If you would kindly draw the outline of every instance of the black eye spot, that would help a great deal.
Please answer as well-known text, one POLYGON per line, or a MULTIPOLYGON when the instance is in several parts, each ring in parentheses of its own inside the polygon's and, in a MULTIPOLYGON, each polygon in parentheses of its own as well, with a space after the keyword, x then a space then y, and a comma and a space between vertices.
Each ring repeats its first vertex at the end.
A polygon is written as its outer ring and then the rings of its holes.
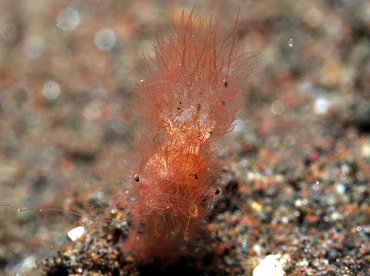
POLYGON ((194 177, 194 179, 198 180, 199 178, 198 174, 189 174, 189 177, 194 177))
POLYGON ((224 105, 226 104, 226 101, 225 100, 221 100, 221 104, 224 105))
POLYGON ((226 87, 227 89, 228 83, 226 79, 225 78, 223 81, 225 89, 226 87))
POLYGON ((137 182, 141 181, 140 180, 139 175, 137 174, 134 175, 134 180, 137 182))
POLYGON ((215 195, 219 195, 223 192, 222 191, 218 186, 215 191, 215 195))

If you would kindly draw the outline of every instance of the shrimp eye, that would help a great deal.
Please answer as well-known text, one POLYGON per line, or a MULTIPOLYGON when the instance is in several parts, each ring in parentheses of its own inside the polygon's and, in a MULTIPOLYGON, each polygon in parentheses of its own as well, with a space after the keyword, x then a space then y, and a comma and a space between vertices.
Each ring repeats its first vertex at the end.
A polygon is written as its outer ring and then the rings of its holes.
POLYGON ((134 180, 137 182, 139 182, 140 179, 138 174, 135 174, 134 176, 134 180))
POLYGON ((225 88, 229 87, 228 86, 228 83, 226 79, 224 79, 223 82, 225 88))
POLYGON ((215 195, 219 195, 223 192, 222 191, 218 186, 215 190, 215 195))

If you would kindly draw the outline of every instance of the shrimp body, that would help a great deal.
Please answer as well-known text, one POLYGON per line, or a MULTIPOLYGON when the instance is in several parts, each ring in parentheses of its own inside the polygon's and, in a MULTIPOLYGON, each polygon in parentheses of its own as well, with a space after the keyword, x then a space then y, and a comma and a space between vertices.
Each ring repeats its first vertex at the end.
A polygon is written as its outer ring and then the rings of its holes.
POLYGON ((230 37, 225 37, 218 23, 212 18, 199 18, 191 14, 183 13, 179 21, 173 24, 173 31, 166 37, 158 37, 153 46, 155 56, 149 60, 146 69, 146 78, 138 87, 140 93, 137 99, 137 113, 144 124, 144 132, 137 148, 142 152, 141 161, 133 182, 136 187, 135 192, 137 196, 133 203, 132 212, 135 230, 130 239, 131 248, 145 264, 157 259, 167 263, 177 258, 185 248, 188 240, 193 240, 204 226, 204 222, 210 210, 212 199, 217 189, 216 174, 217 165, 213 141, 228 132, 237 113, 241 110, 245 95, 240 89, 240 80, 246 77, 248 60, 237 42, 236 34, 233 30, 230 37))

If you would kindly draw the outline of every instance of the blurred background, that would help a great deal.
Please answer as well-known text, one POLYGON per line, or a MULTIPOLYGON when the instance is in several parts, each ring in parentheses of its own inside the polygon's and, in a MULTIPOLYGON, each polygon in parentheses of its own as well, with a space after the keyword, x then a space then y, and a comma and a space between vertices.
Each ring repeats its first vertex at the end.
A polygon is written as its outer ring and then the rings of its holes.
MULTIPOLYGON (((369 189, 370 128, 370 2, 365 0, 272 1, 212 0, 199 1, 129 0, 66 0, 52 1, 0 0, 0 275, 37 275, 36 261, 57 251, 69 243, 66 233, 77 225, 82 216, 88 214, 92 200, 109 203, 123 189, 124 183, 117 181, 126 149, 135 139, 135 117, 129 106, 134 99, 136 83, 142 78, 143 55, 151 56, 151 45, 158 32, 165 35, 170 29, 170 23, 181 15, 182 10, 218 17, 225 29, 230 31, 239 12, 238 35, 247 50, 259 55, 244 88, 249 94, 243 117, 236 122, 236 128, 223 140, 224 148, 221 154, 238 156, 230 161, 229 168, 245 183, 256 183, 256 174, 250 174, 254 169, 264 175, 280 175, 281 186, 298 179, 308 186, 317 181, 328 185, 339 185, 335 191, 339 195, 354 183, 359 184, 364 193, 369 189), (353 163, 359 164, 350 181, 353 163), (321 158, 321 165, 307 167, 321 158), (18 212, 19 207, 32 210, 18 212)), ((363 219, 355 225, 369 225, 370 204, 365 194, 360 206, 355 196, 333 205, 352 204, 356 207, 351 216, 363 219)), ((259 185, 267 184, 269 180, 259 178, 259 185)), ((335 210, 345 217, 349 210, 335 210)))

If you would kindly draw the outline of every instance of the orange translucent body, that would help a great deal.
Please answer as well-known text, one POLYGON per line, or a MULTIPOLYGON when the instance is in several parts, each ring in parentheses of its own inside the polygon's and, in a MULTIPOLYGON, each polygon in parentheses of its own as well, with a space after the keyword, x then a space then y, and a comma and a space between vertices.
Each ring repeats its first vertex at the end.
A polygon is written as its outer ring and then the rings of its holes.
POLYGON ((144 264, 158 259, 167 264, 177 258, 187 247, 203 227, 217 188, 214 140, 228 132, 237 112, 241 111, 246 93, 240 88, 241 80, 247 76, 250 57, 244 54, 237 42, 235 30, 225 37, 216 20, 209 18, 198 18, 191 14, 183 14, 179 22, 174 23, 172 32, 166 37, 158 37, 153 46, 155 56, 149 60, 146 69, 146 78, 139 86, 140 93, 137 99, 137 113, 144 125, 142 137, 137 147, 142 157, 134 182, 137 196, 132 205, 132 212, 135 230, 129 241, 129 247, 144 264))

